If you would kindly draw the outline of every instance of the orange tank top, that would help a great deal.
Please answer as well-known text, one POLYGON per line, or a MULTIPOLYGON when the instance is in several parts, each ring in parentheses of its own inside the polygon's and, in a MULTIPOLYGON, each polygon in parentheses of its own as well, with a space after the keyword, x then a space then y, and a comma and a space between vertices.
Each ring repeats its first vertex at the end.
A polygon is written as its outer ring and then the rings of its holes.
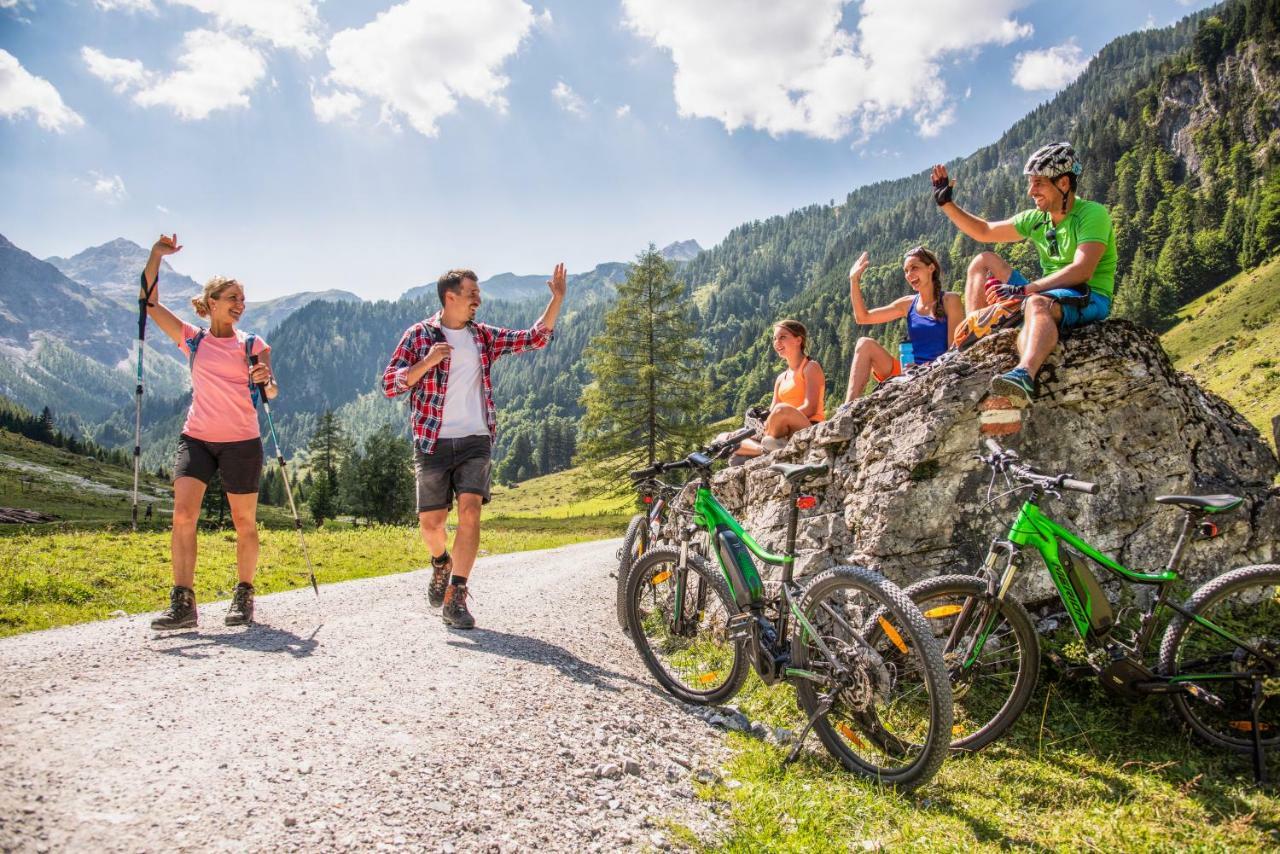
MULTIPOLYGON (((806 396, 806 385, 804 377, 804 371, 811 359, 806 356, 799 369, 795 371, 784 372, 777 387, 776 398, 777 402, 789 404, 799 409, 804 404, 806 396)), ((825 388, 820 386, 818 394, 817 408, 814 415, 810 419, 811 423, 817 423, 823 420, 825 405, 825 388)))

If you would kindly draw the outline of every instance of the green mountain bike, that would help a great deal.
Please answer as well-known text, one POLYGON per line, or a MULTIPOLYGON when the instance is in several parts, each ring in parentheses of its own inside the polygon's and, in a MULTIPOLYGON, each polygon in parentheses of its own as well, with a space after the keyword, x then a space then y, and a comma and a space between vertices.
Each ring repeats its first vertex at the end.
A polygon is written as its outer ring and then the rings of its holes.
POLYGON ((1236 509, 1244 500, 1233 495, 1170 495, 1157 497, 1156 502, 1181 508, 1186 517, 1165 569, 1147 573, 1127 569, 1045 515, 1040 506, 1046 496, 1060 497, 1060 489, 1096 494, 1098 486, 1063 475, 1045 475, 1022 463, 1018 455, 989 439, 983 461, 1008 479, 1013 491, 1031 491, 1005 537, 994 540, 978 576, 946 575, 921 581, 906 590, 942 641, 957 710, 952 748, 975 752, 1003 734, 1025 709, 1037 680, 1040 656, 1036 632, 1025 608, 1007 594, 1027 551, 1038 552, 1087 654, 1087 663, 1070 669, 1070 675, 1095 675, 1104 687, 1124 697, 1168 694, 1179 717, 1204 741, 1230 751, 1252 754, 1256 779, 1266 781, 1265 753, 1280 741, 1280 565, 1258 565, 1231 570, 1205 583, 1182 605, 1169 598, 1188 539, 1218 533, 1209 517, 1236 509), (1126 582, 1155 587, 1155 595, 1143 612, 1136 631, 1121 631, 1114 609, 1084 557, 1126 582), (1155 661, 1147 654, 1158 626, 1172 613, 1155 661))
POLYGON ((790 503, 785 552, 775 555, 758 544, 716 499, 709 483, 714 460, 732 451, 750 431, 742 431, 700 452, 632 474, 638 478, 682 468, 691 469, 697 480, 692 523, 680 530, 678 548, 654 548, 634 563, 628 581, 628 618, 631 636, 649 671, 668 692, 687 703, 721 703, 739 691, 750 663, 765 683, 792 682, 808 721, 787 761, 795 759, 810 729, 815 730, 828 751, 849 771, 907 791, 929 780, 946 757, 952 718, 951 696, 941 652, 923 617, 899 588, 871 569, 849 566, 834 567, 798 583, 793 576, 799 510, 816 506, 816 497, 795 493, 805 482, 828 473, 827 465, 774 465, 769 468, 781 475, 790 503), (704 530, 719 564, 718 571, 689 546, 695 532, 704 530), (753 560, 782 567, 781 583, 769 594, 753 560))

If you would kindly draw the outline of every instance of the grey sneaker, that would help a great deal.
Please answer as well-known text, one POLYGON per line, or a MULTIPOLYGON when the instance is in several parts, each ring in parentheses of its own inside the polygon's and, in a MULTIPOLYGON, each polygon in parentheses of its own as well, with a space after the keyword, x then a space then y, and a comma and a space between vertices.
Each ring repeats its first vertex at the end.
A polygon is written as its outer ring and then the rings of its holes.
POLYGON ((171 588, 170 599, 170 606, 151 622, 151 629, 156 630, 173 630, 197 627, 197 612, 193 589, 181 586, 175 586, 171 588))
POLYGON ((234 590, 231 604, 223 623, 228 626, 249 625, 253 622, 254 602, 254 587, 250 584, 239 582, 234 590))

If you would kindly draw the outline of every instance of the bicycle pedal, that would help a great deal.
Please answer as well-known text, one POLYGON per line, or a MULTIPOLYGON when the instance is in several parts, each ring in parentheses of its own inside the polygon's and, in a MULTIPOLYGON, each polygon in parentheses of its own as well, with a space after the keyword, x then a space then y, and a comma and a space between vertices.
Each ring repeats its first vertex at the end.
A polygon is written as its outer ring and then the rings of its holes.
POLYGON ((1053 651, 1045 652, 1045 659, 1057 670, 1060 678, 1070 681, 1077 681, 1092 677, 1096 675, 1095 669, 1088 665, 1074 664, 1053 651))
POLYGON ((1226 704, 1222 699, 1200 687, 1191 683, 1183 683, 1183 690, 1192 697, 1207 703, 1217 709, 1222 710, 1226 709, 1226 704))
POLYGON ((753 635, 753 629, 755 622, 755 616, 749 612, 741 612, 730 617, 727 623, 727 635, 730 640, 749 640, 753 635))

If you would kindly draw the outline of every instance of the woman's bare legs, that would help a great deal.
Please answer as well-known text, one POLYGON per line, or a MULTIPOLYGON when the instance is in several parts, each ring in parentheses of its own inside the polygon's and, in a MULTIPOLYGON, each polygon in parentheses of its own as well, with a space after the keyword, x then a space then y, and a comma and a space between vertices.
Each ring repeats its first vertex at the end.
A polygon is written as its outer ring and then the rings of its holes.
POLYGON ((854 356, 851 366, 850 379, 846 395, 845 403, 850 403, 865 393, 866 386, 872 374, 873 370, 881 376, 890 376, 894 365, 893 358, 884 347, 870 337, 861 337, 856 343, 854 356))

